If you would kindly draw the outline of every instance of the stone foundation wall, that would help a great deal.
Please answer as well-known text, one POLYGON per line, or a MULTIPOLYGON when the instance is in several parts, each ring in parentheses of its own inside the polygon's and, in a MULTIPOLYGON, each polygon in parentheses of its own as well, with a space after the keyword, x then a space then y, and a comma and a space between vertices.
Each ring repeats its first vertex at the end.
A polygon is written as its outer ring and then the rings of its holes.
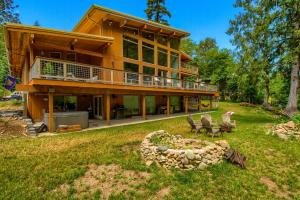
POLYGON ((216 143, 201 140, 191 139, 185 139, 178 135, 169 135, 165 130, 161 130, 150 133, 146 136, 141 145, 141 153, 147 165, 151 165, 154 162, 163 167, 168 169, 172 168, 183 169, 204 169, 209 165, 213 165, 221 162, 223 158, 225 153, 229 148, 228 144, 225 140, 214 142, 216 143), (160 146, 155 145, 151 142, 153 138, 157 137, 157 136, 170 138, 170 140, 176 144, 176 148, 169 148, 168 145, 160 146), (194 145, 192 149, 187 149, 189 144, 201 144, 199 148, 194 145))

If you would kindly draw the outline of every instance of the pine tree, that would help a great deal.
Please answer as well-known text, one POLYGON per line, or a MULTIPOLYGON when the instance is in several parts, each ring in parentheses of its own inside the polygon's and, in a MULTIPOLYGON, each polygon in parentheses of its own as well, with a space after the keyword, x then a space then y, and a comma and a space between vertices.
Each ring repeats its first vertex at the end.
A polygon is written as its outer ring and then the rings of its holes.
POLYGON ((38 26, 39 28, 40 24, 38 20, 36 20, 33 25, 34 26, 38 26))
POLYGON ((145 12, 147 16, 148 20, 154 21, 165 25, 169 25, 167 20, 165 18, 166 16, 170 18, 171 17, 171 13, 169 12, 165 6, 165 0, 148 0, 147 3, 147 8, 145 11, 145 12))

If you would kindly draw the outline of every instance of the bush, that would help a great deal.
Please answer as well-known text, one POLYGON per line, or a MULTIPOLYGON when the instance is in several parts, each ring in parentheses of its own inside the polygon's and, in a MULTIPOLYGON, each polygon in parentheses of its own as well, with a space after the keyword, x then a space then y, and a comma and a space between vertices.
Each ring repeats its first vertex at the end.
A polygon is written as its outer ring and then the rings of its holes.
POLYGON ((292 121, 298 126, 300 126, 300 113, 299 112, 297 113, 292 117, 292 121))

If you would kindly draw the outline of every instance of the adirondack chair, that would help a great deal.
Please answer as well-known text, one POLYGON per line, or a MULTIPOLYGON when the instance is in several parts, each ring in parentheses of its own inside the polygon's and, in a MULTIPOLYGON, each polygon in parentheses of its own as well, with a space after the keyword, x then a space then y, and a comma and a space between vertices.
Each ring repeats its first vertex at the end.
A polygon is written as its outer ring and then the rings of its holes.
POLYGON ((212 117, 210 116, 212 115, 206 114, 205 114, 201 116, 201 119, 204 117, 209 121, 212 126, 218 126, 218 123, 213 121, 212 117))
POLYGON ((206 131, 206 134, 212 136, 212 137, 217 136, 223 136, 223 130, 221 128, 217 128, 213 127, 213 125, 211 121, 204 116, 201 118, 201 122, 203 127, 206 131))
POLYGON ((231 127, 232 128, 236 128, 236 121, 235 120, 231 120, 230 117, 231 115, 227 113, 226 113, 222 115, 223 124, 224 124, 231 127))
POLYGON ((196 131, 196 133, 199 133, 203 127, 201 123, 196 123, 192 118, 190 114, 187 118, 188 123, 189 123, 191 128, 191 132, 196 131))

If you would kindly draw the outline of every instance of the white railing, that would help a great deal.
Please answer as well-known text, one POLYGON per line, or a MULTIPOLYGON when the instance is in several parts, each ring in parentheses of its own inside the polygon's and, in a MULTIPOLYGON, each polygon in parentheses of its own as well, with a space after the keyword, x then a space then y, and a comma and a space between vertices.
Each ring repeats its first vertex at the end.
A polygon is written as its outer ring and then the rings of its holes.
POLYGON ((121 71, 104 68, 102 68, 95 66, 54 59, 45 58, 37 57, 31 69, 30 75, 30 79, 42 79, 57 80, 100 83, 115 84, 129 85, 149 87, 171 88, 180 89, 194 90, 213 91, 217 91, 217 87, 213 85, 175 79, 166 78, 131 72, 121 71))
POLYGON ((188 63, 182 62, 181 67, 182 65, 182 71, 187 73, 196 74, 198 75, 198 72, 199 68, 198 67, 188 63))

